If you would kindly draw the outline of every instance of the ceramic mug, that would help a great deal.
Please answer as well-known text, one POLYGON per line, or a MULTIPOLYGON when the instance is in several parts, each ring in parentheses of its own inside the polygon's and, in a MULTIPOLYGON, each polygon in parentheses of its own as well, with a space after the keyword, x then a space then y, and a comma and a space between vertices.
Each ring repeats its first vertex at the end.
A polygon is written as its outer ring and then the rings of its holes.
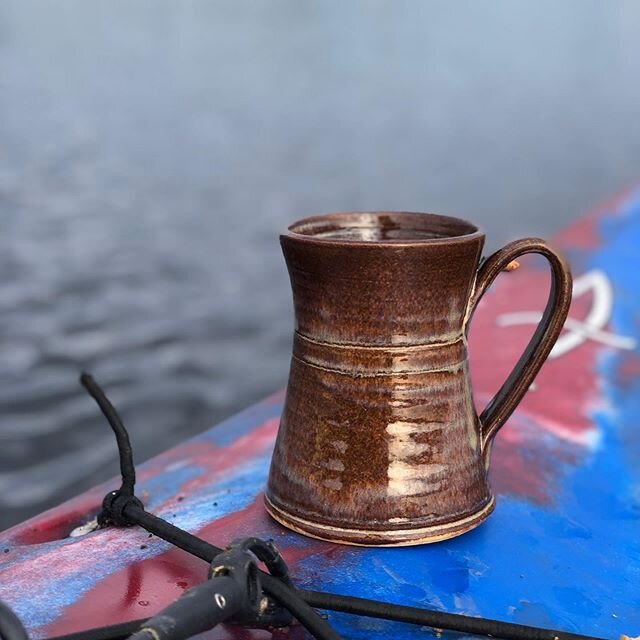
POLYGON ((295 222, 280 239, 291 280, 296 321, 290 373, 284 409, 273 455, 265 500, 267 510, 276 520, 296 531, 321 539, 360 545, 402 545, 432 542, 456 536, 480 524, 495 507, 487 476, 492 439, 522 399, 560 334, 571 300, 571 275, 565 262, 543 239, 527 238, 511 242, 480 264, 485 235, 474 225, 461 219, 432 214, 397 212, 357 212, 317 216, 295 222), (530 342, 511 374, 479 417, 475 411, 470 383, 466 338, 468 324, 480 298, 501 271, 514 259, 526 253, 542 254, 551 266, 551 289, 544 314, 530 342))

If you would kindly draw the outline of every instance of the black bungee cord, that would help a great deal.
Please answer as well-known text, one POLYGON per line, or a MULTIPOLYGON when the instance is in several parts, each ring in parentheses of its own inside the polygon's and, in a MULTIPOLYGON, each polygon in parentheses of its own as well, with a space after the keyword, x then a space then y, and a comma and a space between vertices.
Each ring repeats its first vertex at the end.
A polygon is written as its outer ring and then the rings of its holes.
MULTIPOLYGON (((254 538, 234 542, 224 550, 146 511, 139 499, 135 497, 135 470, 132 450, 127 432, 117 412, 100 387, 89 374, 83 373, 79 380, 96 401, 116 435, 122 478, 121 488, 106 495, 98 520, 102 525, 128 526, 137 525, 210 564, 210 580, 186 591, 178 600, 154 617, 57 637, 52 640, 181 640, 226 620, 259 626, 282 626, 290 622, 290 613, 318 640, 343 640, 340 636, 314 609, 330 610, 451 631, 512 640, 602 640, 595 637, 559 631, 348 596, 295 588, 289 579, 286 565, 273 544, 254 538), (270 573, 254 570, 256 560, 262 560, 270 573), (175 622, 180 628, 172 627, 175 622)), ((0 640, 29 640, 26 631, 12 611, 0 602, 0 640)))
POLYGON ((79 381, 98 405, 114 433, 116 438, 118 450, 122 483, 118 493, 123 495, 134 496, 136 478, 133 452, 128 433, 117 411, 102 389, 90 374, 83 372, 80 376, 79 381))
MULTIPOLYGON (((116 410, 107 398, 105 393, 89 373, 81 373, 80 382, 96 401, 113 430, 117 439, 122 479, 121 489, 106 494, 97 522, 128 526, 136 524, 209 563, 213 561, 223 550, 145 511, 143 504, 134 495, 135 477, 135 468, 132 449, 126 429, 116 410)), ((294 616, 317 640, 342 640, 335 630, 308 605, 289 584, 283 584, 280 579, 261 572, 262 589, 274 598, 294 616)), ((132 636, 132 640, 143 640, 144 636, 132 636)), ((155 640, 165 640, 158 636, 155 640)), ((182 637, 175 635, 176 640, 182 637)))

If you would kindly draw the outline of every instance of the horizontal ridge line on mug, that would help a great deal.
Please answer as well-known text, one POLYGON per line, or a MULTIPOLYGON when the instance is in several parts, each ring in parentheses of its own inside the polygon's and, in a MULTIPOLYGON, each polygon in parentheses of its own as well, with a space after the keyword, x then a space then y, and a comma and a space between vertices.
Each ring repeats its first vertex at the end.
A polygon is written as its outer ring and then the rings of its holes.
POLYGON ((385 345, 383 344, 376 345, 344 342, 335 342, 319 340, 306 335, 296 329, 294 337, 314 345, 331 347, 333 349, 365 350, 378 351, 407 351, 434 350, 442 347, 451 346, 461 342, 465 343, 465 337, 464 333, 455 333, 453 338, 446 341, 430 342, 415 344, 402 343, 385 345))
POLYGON ((458 361, 448 366, 430 369, 398 370, 394 370, 367 372, 360 369, 355 369, 349 370, 324 366, 313 363, 300 358, 292 353, 292 358, 301 364, 321 370, 354 378, 368 378, 385 377, 399 375, 425 375, 435 373, 442 373, 455 372, 465 366, 465 360, 458 361))
MULTIPOLYGON (((415 522, 416 527, 402 527, 409 522, 396 518, 392 518, 369 522, 367 527, 347 527, 340 524, 329 524, 320 520, 312 520, 317 514, 300 510, 306 517, 300 515, 284 514, 286 519, 295 524, 307 524, 314 530, 356 532, 373 535, 386 532, 394 536, 412 534, 417 531, 437 528, 443 530, 455 528, 473 520, 487 511, 492 511, 495 506, 495 497, 491 496, 476 505, 472 508, 453 513, 445 520, 438 520, 438 515, 434 513, 431 517, 427 516, 415 522), (379 528, 371 525, 378 524, 379 528)), ((264 499, 267 506, 278 511, 280 506, 265 494, 264 499)), ((350 545, 355 543, 352 541, 343 541, 350 545)), ((305 530, 305 535, 314 536, 305 530)))

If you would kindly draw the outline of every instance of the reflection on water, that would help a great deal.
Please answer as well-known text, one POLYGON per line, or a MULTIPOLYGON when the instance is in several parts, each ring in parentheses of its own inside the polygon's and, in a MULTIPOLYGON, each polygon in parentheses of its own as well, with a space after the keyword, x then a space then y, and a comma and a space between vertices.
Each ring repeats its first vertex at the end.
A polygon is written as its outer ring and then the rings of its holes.
POLYGON ((522 233, 545 234, 637 176, 640 142, 632 133, 640 100, 638 40, 640 5, 633 3, 570 2, 490 3, 402 2, 300 3, 295 0, 242 5, 231 1, 175 3, 153 0, 119 5, 65 0, 33 7, 18 0, 4 0, 0 9, 0 526, 6 526, 116 472, 115 447, 109 430, 75 380, 81 368, 91 369, 108 390, 131 429, 138 459, 143 459, 285 384, 292 321, 287 278, 276 237, 294 219, 322 211, 372 209, 437 210, 479 222, 488 232, 491 247, 522 233))

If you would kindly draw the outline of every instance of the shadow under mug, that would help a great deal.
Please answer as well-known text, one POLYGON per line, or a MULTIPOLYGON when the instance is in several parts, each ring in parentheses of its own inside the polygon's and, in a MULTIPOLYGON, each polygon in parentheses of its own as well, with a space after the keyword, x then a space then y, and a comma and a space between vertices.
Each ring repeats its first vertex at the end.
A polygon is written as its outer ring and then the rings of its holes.
POLYGON ((284 409, 273 456, 265 498, 267 511, 278 521, 295 531, 330 541, 364 545, 402 545, 432 542, 456 536, 480 524, 493 511, 494 503, 487 476, 492 439, 526 393, 562 329, 571 300, 571 275, 565 262, 543 239, 527 238, 511 242, 480 264, 485 235, 474 225, 463 220, 434 214, 397 212, 360 212, 323 215, 298 221, 280 239, 291 280, 296 321, 290 373, 284 409), (525 253, 539 253, 549 261, 552 276, 548 303, 536 331, 510 375, 480 416, 475 411, 470 383, 466 338, 469 320, 486 289, 511 261, 525 253))

